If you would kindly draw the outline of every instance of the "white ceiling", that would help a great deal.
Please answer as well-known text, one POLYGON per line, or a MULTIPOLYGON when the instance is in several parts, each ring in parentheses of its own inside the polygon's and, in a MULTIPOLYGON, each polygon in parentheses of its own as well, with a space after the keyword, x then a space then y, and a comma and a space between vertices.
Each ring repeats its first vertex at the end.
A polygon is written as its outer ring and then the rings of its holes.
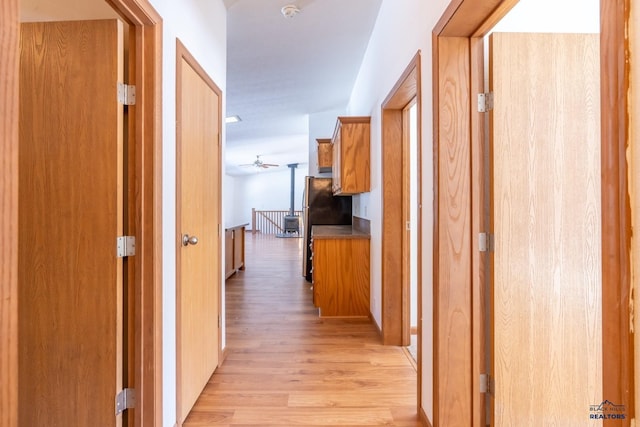
MULTIPOLYGON (((250 163, 259 154, 265 162, 280 164, 283 169, 289 163, 307 164, 309 157, 308 118, 310 114, 346 108, 382 0, 224 0, 228 9, 227 30, 228 41, 227 56, 227 86, 226 95, 227 115, 240 115, 242 122, 226 125, 226 158, 227 174, 234 175, 256 172, 250 168, 238 168, 236 165, 250 163), (281 13, 282 6, 293 4, 299 7, 300 13, 292 18, 285 18, 281 13)), ((332 129, 328 129, 326 137, 331 137, 332 129)))
MULTIPOLYGON (((308 115, 335 110, 345 110, 382 0, 223 0, 228 10, 227 25, 228 44, 226 101, 227 115, 239 115, 243 122, 226 125, 226 148, 225 159, 227 174, 240 175, 255 172, 255 168, 241 168, 237 165, 252 163, 259 154, 264 162, 279 164, 281 170, 291 163, 307 164, 309 159, 308 115), (281 13, 282 7, 291 4, 297 5, 301 12, 292 18, 285 18, 281 13)), ((22 21, 77 19, 93 19, 117 16, 105 0, 20 0, 22 21)), ((332 129, 328 129, 326 137, 331 137, 332 129)))

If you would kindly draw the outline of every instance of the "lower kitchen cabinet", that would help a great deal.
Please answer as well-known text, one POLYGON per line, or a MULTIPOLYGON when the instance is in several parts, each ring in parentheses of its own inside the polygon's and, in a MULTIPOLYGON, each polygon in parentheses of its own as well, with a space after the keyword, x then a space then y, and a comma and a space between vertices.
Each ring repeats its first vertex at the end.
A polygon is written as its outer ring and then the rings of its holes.
POLYGON ((345 237, 326 235, 319 235, 314 228, 313 245, 313 301, 315 306, 319 308, 320 316, 325 317, 332 316, 347 317, 351 316, 366 317, 370 316, 370 241, 368 235, 349 236, 345 237))
POLYGON ((225 278, 228 278, 239 270, 244 270, 245 266, 245 253, 244 249, 245 245, 245 232, 247 224, 241 225, 225 229, 225 278))

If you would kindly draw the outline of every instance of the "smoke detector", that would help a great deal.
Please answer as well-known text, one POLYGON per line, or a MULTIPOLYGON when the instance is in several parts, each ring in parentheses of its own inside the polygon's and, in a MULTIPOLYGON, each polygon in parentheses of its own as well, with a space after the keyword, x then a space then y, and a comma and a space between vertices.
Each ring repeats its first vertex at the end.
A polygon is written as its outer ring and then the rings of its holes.
POLYGON ((281 11, 282 15, 286 18, 292 18, 300 12, 300 10, 296 5, 290 4, 283 7, 282 7, 281 11))

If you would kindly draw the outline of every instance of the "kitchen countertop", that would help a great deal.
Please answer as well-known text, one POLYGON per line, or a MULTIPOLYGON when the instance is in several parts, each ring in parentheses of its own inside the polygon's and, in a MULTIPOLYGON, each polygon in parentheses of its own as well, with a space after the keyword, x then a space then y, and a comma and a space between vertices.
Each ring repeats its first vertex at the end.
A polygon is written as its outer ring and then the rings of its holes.
POLYGON ((313 225, 311 235, 315 239, 370 239, 370 234, 364 232, 353 228, 351 225, 313 225))
POLYGON ((233 226, 228 226, 225 228, 225 232, 226 231, 237 229, 248 226, 250 224, 248 223, 244 223, 246 224, 241 224, 233 226))

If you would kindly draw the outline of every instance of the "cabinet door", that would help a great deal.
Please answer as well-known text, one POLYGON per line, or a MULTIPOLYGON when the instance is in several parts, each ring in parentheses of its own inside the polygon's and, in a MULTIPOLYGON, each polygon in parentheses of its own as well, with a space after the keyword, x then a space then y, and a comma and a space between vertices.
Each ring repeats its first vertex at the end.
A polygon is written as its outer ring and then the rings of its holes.
POLYGON ((317 139, 318 166, 318 172, 332 172, 333 158, 332 152, 333 148, 331 144, 331 139, 317 139))
POLYGON ((332 186, 334 193, 339 193, 341 189, 341 177, 342 173, 341 171, 342 167, 341 162, 341 145, 340 130, 338 130, 335 135, 331 145, 332 145, 332 158, 333 162, 332 171, 332 177, 333 181, 332 186))
POLYGON ((369 239, 319 239, 314 244, 314 275, 314 303, 320 310, 320 316, 369 316, 370 287, 369 272, 370 266, 369 239))
POLYGON ((231 276, 234 271, 234 247, 233 230, 226 230, 225 233, 225 277, 227 278, 231 276))
POLYGON ((234 245, 233 250, 233 269, 236 271, 244 268, 244 235, 245 231, 244 227, 233 230, 233 241, 234 245))

